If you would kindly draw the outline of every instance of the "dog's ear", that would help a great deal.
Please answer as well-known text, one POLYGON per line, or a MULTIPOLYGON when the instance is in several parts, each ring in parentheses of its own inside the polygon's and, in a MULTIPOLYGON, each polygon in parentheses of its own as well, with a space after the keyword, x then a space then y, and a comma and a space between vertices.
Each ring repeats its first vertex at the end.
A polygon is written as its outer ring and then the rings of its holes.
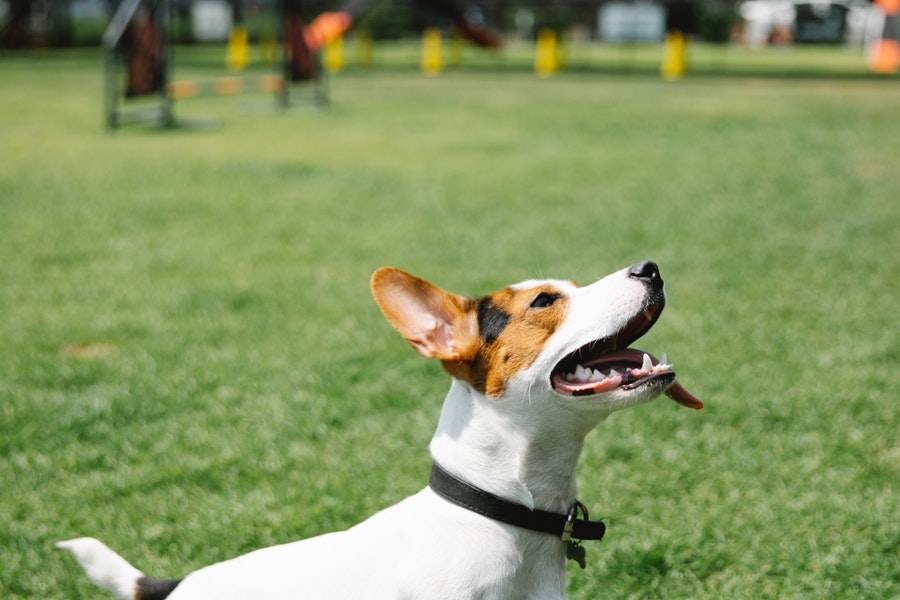
POLYGON ((371 278, 372 293, 380 309, 390 323, 413 347, 422 356, 452 363, 459 363, 470 359, 477 336, 477 324, 474 312, 474 300, 447 292, 428 282, 392 267, 385 267, 376 271, 371 278))

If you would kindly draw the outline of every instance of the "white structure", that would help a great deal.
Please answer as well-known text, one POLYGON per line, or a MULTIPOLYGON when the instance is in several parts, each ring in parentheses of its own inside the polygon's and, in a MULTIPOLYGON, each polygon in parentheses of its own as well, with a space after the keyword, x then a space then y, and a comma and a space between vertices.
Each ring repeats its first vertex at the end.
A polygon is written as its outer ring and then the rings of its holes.
POLYGON ((598 12, 598 30, 601 41, 615 43, 654 43, 662 41, 665 35, 666 15, 665 8, 661 5, 647 2, 631 3, 614 2, 602 6, 598 12))
POLYGON ((193 38, 199 42, 223 42, 228 40, 232 27, 233 16, 231 5, 223 0, 196 0, 191 7, 191 18, 193 38))
MULTIPOLYGON (((850 45, 861 45, 873 28, 877 28, 879 20, 878 8, 863 0, 841 0, 834 2, 827 0, 747 0, 740 5, 738 11, 744 22, 744 42, 751 47, 760 47, 766 45, 773 30, 782 29, 797 33, 797 22, 798 6, 802 5, 823 20, 819 27, 823 36, 832 33, 831 29, 838 26, 834 21, 836 17, 833 8, 838 7, 845 12, 843 26, 843 43, 850 45)), ((806 22, 804 33, 809 33, 811 24, 806 22)))

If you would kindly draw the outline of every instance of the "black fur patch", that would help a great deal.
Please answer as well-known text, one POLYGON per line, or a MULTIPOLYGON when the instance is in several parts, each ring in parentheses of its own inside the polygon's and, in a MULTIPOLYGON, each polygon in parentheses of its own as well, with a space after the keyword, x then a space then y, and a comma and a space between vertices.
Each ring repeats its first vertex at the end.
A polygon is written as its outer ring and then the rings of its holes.
POLYGON ((137 582, 137 591, 135 597, 136 600, 162 600, 169 596, 174 589, 178 586, 180 580, 175 581, 171 580, 160 580, 149 577, 142 577, 137 582))
POLYGON ((490 344, 496 340, 502 333, 507 326, 511 318, 509 314, 493 304, 489 298, 485 298, 478 302, 477 313, 477 318, 480 335, 483 340, 486 344, 490 344))

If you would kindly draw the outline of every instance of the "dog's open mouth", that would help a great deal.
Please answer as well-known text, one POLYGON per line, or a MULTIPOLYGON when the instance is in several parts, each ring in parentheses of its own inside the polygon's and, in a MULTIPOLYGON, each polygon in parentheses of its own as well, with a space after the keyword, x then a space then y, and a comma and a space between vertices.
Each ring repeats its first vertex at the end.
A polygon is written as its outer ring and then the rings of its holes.
POLYGON ((685 390, 675 379, 675 372, 665 356, 660 360, 641 350, 627 347, 648 331, 658 319, 663 307, 662 303, 652 305, 633 318, 620 332, 614 336, 593 341, 572 352, 556 365, 551 376, 551 384, 559 394, 574 396, 585 396, 603 393, 618 389, 623 390, 635 390, 645 386, 666 387, 666 395, 682 405, 698 410, 703 407, 702 402, 685 390))

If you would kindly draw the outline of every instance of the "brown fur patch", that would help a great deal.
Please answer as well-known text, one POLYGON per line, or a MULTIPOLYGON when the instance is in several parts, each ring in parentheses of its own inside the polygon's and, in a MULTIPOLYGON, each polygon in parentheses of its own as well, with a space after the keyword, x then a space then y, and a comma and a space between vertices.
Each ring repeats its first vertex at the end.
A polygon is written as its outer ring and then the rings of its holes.
POLYGON ((483 299, 478 303, 485 310, 509 316, 501 331, 491 331, 487 337, 482 331, 483 342, 470 362, 462 369, 457 364, 451 373, 468 381, 475 389, 489 397, 496 398, 502 396, 511 377, 529 367, 540 354, 546 341, 562 324, 567 313, 568 298, 561 290, 550 285, 541 285, 525 290, 506 288, 483 299), (556 297, 550 306, 531 306, 533 302, 542 292, 556 297))

